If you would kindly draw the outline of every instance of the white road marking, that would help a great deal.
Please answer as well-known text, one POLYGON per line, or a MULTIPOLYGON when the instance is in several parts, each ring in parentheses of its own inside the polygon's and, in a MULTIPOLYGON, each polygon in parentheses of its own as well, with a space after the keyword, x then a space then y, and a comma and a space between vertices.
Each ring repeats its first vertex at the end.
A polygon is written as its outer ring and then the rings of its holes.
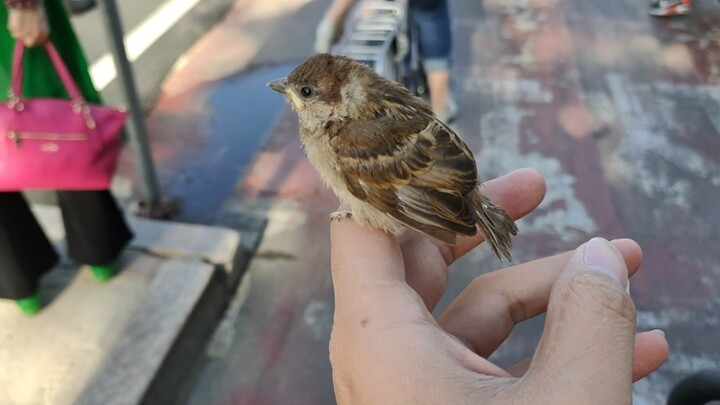
MULTIPOLYGON (((201 0, 168 0, 159 7, 143 21, 124 37, 124 41, 128 60, 133 63, 151 46, 189 11, 198 4, 201 0)), ((111 52, 106 52, 90 66, 90 73, 93 81, 98 91, 102 90, 117 77, 117 72, 111 52)))

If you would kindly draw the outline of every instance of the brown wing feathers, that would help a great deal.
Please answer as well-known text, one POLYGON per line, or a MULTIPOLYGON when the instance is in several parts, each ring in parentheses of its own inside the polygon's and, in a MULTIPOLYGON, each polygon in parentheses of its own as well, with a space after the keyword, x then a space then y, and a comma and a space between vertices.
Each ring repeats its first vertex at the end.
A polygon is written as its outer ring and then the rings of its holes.
POLYGON ((343 133, 332 139, 331 144, 338 155, 339 172, 344 173, 348 189, 356 198, 363 200, 384 211, 408 226, 449 244, 455 244, 455 234, 474 235, 477 231, 476 225, 477 219, 475 211, 464 195, 477 187, 476 167, 472 156, 453 134, 449 133, 441 124, 433 122, 423 128, 418 125, 408 125, 397 129, 394 143, 383 142, 365 131, 375 125, 360 125, 364 133, 354 132, 352 126, 344 128, 343 133), (354 142, 363 142, 362 147, 358 147, 354 142))

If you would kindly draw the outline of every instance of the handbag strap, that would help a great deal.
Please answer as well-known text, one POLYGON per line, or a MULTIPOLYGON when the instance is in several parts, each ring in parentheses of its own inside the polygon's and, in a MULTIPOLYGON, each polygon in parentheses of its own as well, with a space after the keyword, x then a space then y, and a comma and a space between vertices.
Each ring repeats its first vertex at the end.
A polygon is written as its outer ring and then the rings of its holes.
MULTIPOLYGON (((61 80, 74 104, 79 108, 85 105, 86 103, 68 69, 51 41, 46 41, 44 47, 49 57, 61 80)), ((14 51, 12 72, 10 96, 12 103, 19 104, 22 97, 23 67, 23 63, 25 46, 21 40, 17 40, 14 51)))

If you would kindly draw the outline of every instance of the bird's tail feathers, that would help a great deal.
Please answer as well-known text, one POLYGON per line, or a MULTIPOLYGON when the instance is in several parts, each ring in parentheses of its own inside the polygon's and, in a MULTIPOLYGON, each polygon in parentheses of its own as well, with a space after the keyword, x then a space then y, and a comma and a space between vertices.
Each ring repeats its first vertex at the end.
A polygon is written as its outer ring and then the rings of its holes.
POLYGON ((477 190, 473 194, 473 201, 475 205, 478 221, 478 227, 491 247, 494 254, 502 261, 504 256, 512 263, 512 259, 510 251, 512 246, 512 236, 517 235, 518 229, 515 223, 502 208, 492 203, 477 190))

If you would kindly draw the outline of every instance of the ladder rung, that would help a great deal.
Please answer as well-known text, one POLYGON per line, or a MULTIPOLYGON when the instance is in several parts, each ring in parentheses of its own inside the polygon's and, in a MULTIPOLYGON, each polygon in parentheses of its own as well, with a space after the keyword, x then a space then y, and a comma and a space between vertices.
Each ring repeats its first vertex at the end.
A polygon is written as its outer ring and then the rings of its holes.
POLYGON ((374 41, 362 40, 358 40, 349 39, 349 40, 344 42, 345 45, 350 47, 355 46, 365 47, 378 48, 385 48, 386 41, 374 41))
POLYGON ((399 19, 395 17, 383 15, 372 15, 368 16, 364 16, 358 19, 364 22, 384 23, 389 24, 395 24, 399 23, 399 19))
POLYGON ((379 47, 356 45, 348 44, 344 49, 348 52, 366 54, 377 54, 385 50, 383 47, 379 47))
POLYGON ((355 40, 378 41, 383 41, 392 35, 385 33, 375 33, 367 31, 354 31, 348 35, 349 40, 355 40))
POLYGON ((361 6, 361 10, 373 10, 390 11, 399 14, 403 13, 403 8, 397 4, 392 4, 395 2, 365 1, 361 6))
POLYGON ((364 60, 368 60, 377 61, 381 59, 381 55, 378 53, 365 53, 346 51, 340 48, 338 53, 354 59, 364 60))
POLYGON ((360 21, 355 25, 354 29, 366 31, 367 30, 395 31, 397 26, 397 25, 390 23, 377 23, 370 21, 360 21))

